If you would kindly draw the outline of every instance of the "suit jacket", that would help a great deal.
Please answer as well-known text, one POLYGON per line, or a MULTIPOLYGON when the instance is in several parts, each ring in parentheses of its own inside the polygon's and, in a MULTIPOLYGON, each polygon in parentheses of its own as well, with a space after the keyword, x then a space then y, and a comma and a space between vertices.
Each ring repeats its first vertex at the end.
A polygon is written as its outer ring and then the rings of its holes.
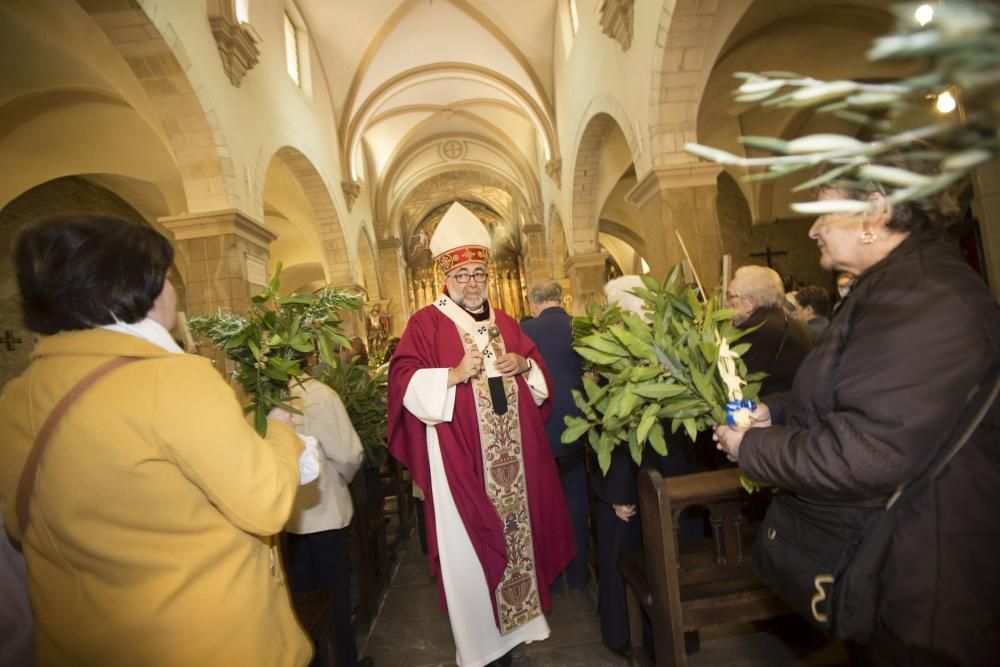
POLYGON ((786 315, 781 307, 760 307, 746 321, 737 326, 741 329, 748 329, 760 325, 758 329, 744 336, 739 343, 749 342, 752 346, 742 357, 749 372, 766 371, 769 375, 763 382, 760 397, 772 393, 788 391, 791 387, 798 368, 813 345, 814 337, 807 325, 786 315))
POLYGON ((537 317, 522 324, 522 329, 534 342, 548 368, 552 381, 550 392, 552 411, 545 428, 553 456, 559 457, 568 455, 583 448, 583 439, 568 445, 561 444, 561 435, 565 428, 565 417, 582 415, 570 394, 573 389, 582 390, 583 365, 581 357, 574 351, 572 344, 572 317, 561 307, 551 307, 542 311, 537 317))
POLYGON ((37 664, 166 665, 306 665, 313 648, 293 614, 281 566, 271 575, 271 552, 262 537, 282 530, 298 488, 301 441, 287 425, 269 420, 267 439, 259 437, 247 422, 231 388, 204 357, 170 353, 138 337, 97 328, 44 337, 37 343, 29 369, 6 385, 0 398, 0 501, 7 530, 22 539, 29 572, 29 591, 38 629, 35 635, 37 664), (21 536, 14 511, 15 487, 38 428, 60 398, 89 371, 117 355, 143 357, 102 378, 69 409, 54 433, 38 470, 27 532, 21 536))
MULTIPOLYGON (((882 505, 899 483, 909 482, 929 466, 947 442, 961 414, 966 396, 1000 357, 1000 310, 988 288, 946 240, 913 234, 883 260, 860 275, 818 343, 801 367, 790 394, 767 401, 777 427, 749 429, 740 445, 739 464, 750 478, 776 485, 794 494, 801 507, 820 504, 854 514, 882 505)), ((903 642, 938 652, 964 665, 996 664, 996 639, 1000 634, 1000 571, 995 564, 1000 532, 997 510, 1000 505, 1000 405, 995 404, 985 420, 928 489, 899 507, 890 554, 882 572, 879 623, 903 642)))

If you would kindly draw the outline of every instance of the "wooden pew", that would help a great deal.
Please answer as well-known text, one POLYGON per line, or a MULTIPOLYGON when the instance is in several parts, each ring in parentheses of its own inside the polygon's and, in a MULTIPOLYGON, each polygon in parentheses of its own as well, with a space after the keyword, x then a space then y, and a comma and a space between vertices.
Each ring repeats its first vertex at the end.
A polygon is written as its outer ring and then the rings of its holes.
POLYGON ((639 507, 644 543, 644 556, 625 555, 618 564, 626 581, 632 664, 653 664, 651 654, 655 655, 655 666, 686 667, 685 635, 706 626, 744 623, 789 613, 790 609, 752 573, 750 563, 754 531, 745 518, 744 509, 749 498, 740 486, 737 468, 665 478, 653 469, 645 468, 639 473, 639 507), (712 536, 701 540, 677 541, 676 532, 682 511, 690 507, 704 507, 709 511, 712 536), (643 647, 642 612, 649 616, 653 631, 653 647, 643 647))

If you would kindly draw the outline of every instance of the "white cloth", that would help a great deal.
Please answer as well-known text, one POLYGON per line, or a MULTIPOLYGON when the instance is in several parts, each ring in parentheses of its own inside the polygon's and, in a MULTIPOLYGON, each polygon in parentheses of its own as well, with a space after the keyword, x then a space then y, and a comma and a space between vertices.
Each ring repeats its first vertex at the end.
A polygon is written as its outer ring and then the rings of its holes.
POLYGON ((456 649, 456 662, 461 667, 480 667, 501 657, 518 645, 546 639, 551 634, 545 617, 540 615, 507 635, 500 635, 494 619, 492 597, 482 568, 454 502, 446 474, 434 425, 452 420, 456 390, 448 387, 448 368, 420 369, 412 376, 404 397, 404 407, 425 424, 441 572, 456 649))
POLYGON ((299 384, 292 384, 293 404, 304 414, 292 416, 296 431, 316 438, 319 443, 319 478, 300 487, 286 529, 297 534, 305 534, 346 527, 353 517, 353 506, 348 485, 362 464, 363 456, 362 444, 352 425, 342 401, 335 391, 326 385, 308 376, 299 384))
POLYGON ((168 330, 159 323, 147 317, 141 321, 131 324, 118 321, 114 324, 101 326, 100 328, 130 335, 143 339, 171 353, 183 354, 184 350, 180 348, 171 336, 168 330))
POLYGON ((318 449, 318 440, 313 436, 296 433, 304 444, 304 450, 299 459, 300 480, 299 482, 300 486, 306 485, 318 478, 320 474, 320 457, 318 449))

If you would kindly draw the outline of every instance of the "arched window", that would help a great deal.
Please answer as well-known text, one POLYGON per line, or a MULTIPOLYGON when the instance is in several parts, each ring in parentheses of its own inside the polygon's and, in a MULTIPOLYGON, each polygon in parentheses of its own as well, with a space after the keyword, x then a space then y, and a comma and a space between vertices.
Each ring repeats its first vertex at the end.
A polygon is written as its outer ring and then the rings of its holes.
POLYGON ((286 61, 286 68, 289 75, 297 85, 301 85, 300 76, 300 70, 298 36, 298 31, 287 10, 284 14, 284 29, 286 61))
POLYGON ((311 95, 310 53, 309 34, 301 14, 293 3, 287 2, 283 14, 283 27, 285 46, 286 69, 290 77, 295 83, 307 96, 311 95))

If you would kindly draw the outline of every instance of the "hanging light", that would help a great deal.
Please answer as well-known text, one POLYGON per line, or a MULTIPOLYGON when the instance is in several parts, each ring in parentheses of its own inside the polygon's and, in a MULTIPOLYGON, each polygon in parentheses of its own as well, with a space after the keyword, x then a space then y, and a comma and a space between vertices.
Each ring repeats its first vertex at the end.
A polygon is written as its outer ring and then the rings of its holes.
POLYGON ((957 107, 957 103, 951 92, 946 91, 937 96, 935 107, 938 112, 944 114, 951 113, 957 107))
POLYGON ((914 17, 921 27, 925 26, 933 20, 934 10, 930 4, 922 4, 915 10, 914 17))

